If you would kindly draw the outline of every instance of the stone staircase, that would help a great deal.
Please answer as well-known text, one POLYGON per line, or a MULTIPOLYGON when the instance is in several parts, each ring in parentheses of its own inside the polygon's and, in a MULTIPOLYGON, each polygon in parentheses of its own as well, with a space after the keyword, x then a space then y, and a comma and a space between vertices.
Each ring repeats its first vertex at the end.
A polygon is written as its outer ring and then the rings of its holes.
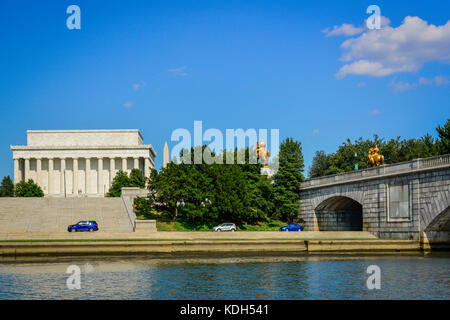
POLYGON ((121 232, 133 232, 133 228, 121 198, 0 198, 0 233, 43 232, 54 232, 56 233, 67 232, 67 226, 82 220, 94 220, 98 222, 100 232, 116 233, 121 232))

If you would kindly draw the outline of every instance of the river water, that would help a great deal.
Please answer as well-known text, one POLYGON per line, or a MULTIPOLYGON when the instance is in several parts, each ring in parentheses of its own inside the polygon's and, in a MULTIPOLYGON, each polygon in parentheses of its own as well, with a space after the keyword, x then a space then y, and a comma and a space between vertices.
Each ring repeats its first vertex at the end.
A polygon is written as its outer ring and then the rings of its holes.
POLYGON ((140 256, 79 258, 43 258, 23 260, 0 258, 0 299, 178 299, 326 299, 450 299, 450 254, 385 255, 308 255, 286 256, 253 256, 233 255, 216 257, 200 256, 188 256, 180 257, 166 256, 154 258, 140 256), (369 276, 366 269, 373 264, 380 268, 380 289, 369 290, 366 283, 369 276), (72 265, 78 266, 81 272, 80 279, 81 289, 68 289, 67 280, 70 274, 66 273, 67 268, 72 265))

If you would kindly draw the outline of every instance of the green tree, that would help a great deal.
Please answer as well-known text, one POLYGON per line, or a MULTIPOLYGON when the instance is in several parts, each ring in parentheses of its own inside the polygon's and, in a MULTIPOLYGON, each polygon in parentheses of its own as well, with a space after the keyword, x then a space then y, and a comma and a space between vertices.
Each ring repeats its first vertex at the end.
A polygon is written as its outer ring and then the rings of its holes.
POLYGON ((435 156, 443 153, 442 141, 445 141, 445 129, 441 128, 441 141, 434 139, 431 135, 427 134, 420 138, 416 139, 402 139, 399 137, 386 141, 375 134, 372 139, 365 140, 361 137, 353 142, 348 138, 335 152, 327 155, 322 151, 318 151, 313 159, 313 163, 309 169, 309 177, 311 178, 334 174, 342 173, 354 170, 355 162, 361 170, 367 167, 369 148, 378 145, 380 152, 384 157, 386 165, 415 159, 435 156))
POLYGON ((121 195, 121 189, 124 187, 130 187, 131 185, 131 181, 126 172, 119 170, 114 178, 111 186, 107 194, 106 193, 106 197, 120 197, 121 195))
POLYGON ((260 221, 264 221, 268 218, 274 214, 273 191, 273 185, 268 177, 259 173, 246 173, 248 182, 248 192, 250 204, 250 211, 247 215, 247 219, 250 223, 254 223, 260 221))
POLYGON ((299 190, 301 183, 304 179, 303 173, 304 169, 304 162, 301 143, 291 138, 288 138, 280 144, 279 159, 279 167, 278 171, 274 176, 274 200, 276 215, 280 218, 286 221, 292 221, 299 215, 299 190))
POLYGON ((36 184, 34 182, 31 178, 26 182, 22 181, 17 184, 15 190, 15 196, 18 197, 44 197, 44 193, 40 187, 36 184))
POLYGON ((130 173, 130 186, 134 187, 138 187, 142 189, 144 189, 146 186, 146 180, 141 170, 137 169, 132 169, 130 173))
POLYGON ((166 212, 171 219, 175 220, 178 215, 178 207, 177 203, 182 199, 185 184, 187 177, 185 172, 188 167, 184 164, 178 165, 172 162, 167 165, 167 168, 162 168, 160 172, 154 169, 151 170, 151 173, 148 186, 149 192, 149 196, 151 203, 153 203, 156 210, 162 212, 166 212))
POLYGON ((309 168, 309 170, 308 174, 309 178, 314 178, 322 176, 324 176, 326 172, 330 166, 330 157, 322 150, 318 151, 317 150, 313 159, 312 164, 309 168))
POLYGON ((381 149, 384 141, 375 134, 373 140, 368 139, 364 140, 361 137, 353 142, 349 138, 345 142, 339 146, 336 152, 328 155, 329 159, 329 167, 323 171, 323 175, 328 175, 341 173, 350 171, 354 170, 355 164, 358 164, 358 168, 362 169, 367 168, 368 154, 369 148, 377 144, 381 149))
POLYGON ((253 220, 250 216, 252 215, 249 181, 246 179, 246 175, 238 164, 214 164, 210 166, 212 179, 210 196, 208 197, 211 201, 211 211, 217 216, 219 221, 242 222, 250 222, 253 220))
POLYGON ((450 119, 447 119, 447 120, 443 127, 439 126, 435 129, 438 133, 439 137, 439 141, 440 153, 443 154, 450 154, 450 119))
POLYGON ((134 212, 139 216, 147 216, 150 214, 151 210, 151 202, 148 198, 140 197, 136 197, 133 204, 134 212))
POLYGON ((14 195, 14 185, 9 175, 3 178, 3 179, 0 186, 0 197, 13 197, 14 195))
MULTIPOLYGON (((237 151, 232 155, 235 160, 235 164, 208 164, 204 163, 194 164, 193 155, 197 152, 203 152, 208 151, 206 146, 200 147, 184 152, 184 159, 191 160, 191 163, 169 163, 167 167, 158 171, 152 170, 148 188, 153 208, 161 212, 166 212, 171 219, 185 222, 195 226, 227 221, 239 223, 245 222, 250 223, 265 220, 273 209, 272 196, 272 186, 268 177, 260 175, 261 164, 249 164, 249 150, 240 150, 247 155, 245 163, 241 164, 236 163, 237 151)), ((217 157, 222 157, 224 163, 227 156, 227 151, 217 157)), ((213 157, 217 156, 212 152, 213 157)))

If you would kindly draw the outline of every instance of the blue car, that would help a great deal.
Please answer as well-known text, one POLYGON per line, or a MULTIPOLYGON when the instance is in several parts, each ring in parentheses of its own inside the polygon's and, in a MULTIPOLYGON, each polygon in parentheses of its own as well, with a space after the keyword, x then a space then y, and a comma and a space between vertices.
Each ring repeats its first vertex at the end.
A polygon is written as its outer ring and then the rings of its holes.
POLYGON ((98 225, 96 221, 79 221, 77 224, 71 225, 68 226, 68 231, 71 232, 84 231, 88 231, 92 232, 94 231, 98 231, 98 225))
POLYGON ((280 231, 303 231, 303 226, 300 225, 295 223, 291 223, 290 225, 284 226, 280 228, 280 231))

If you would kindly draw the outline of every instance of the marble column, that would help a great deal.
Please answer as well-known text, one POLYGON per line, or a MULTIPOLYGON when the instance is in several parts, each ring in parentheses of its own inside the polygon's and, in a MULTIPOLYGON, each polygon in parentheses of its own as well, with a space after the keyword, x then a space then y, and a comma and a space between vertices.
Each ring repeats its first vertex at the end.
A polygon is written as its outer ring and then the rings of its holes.
POLYGON ((78 183, 78 158, 73 158, 73 194, 76 196, 78 196, 78 188, 79 190, 78 183))
POLYGON ((14 184, 16 184, 20 182, 22 180, 20 174, 20 160, 18 159, 14 159, 14 184))
POLYGON ((53 178, 54 164, 54 160, 51 158, 49 158, 48 173, 48 194, 51 194, 53 187, 53 178))
POLYGON ((85 183, 85 193, 86 195, 89 194, 90 189, 89 184, 90 186, 90 175, 91 167, 90 158, 86 158, 86 162, 85 183))
POLYGON ((66 195, 66 188, 65 177, 65 173, 66 163, 64 158, 61 158, 60 163, 61 161, 60 170, 60 194, 65 197, 66 195))
POLYGON ((103 178, 102 180, 103 174, 102 175, 103 167, 103 158, 98 157, 98 166, 97 185, 97 192, 99 195, 103 195, 104 193, 103 178))
POLYGON ((110 177, 109 184, 111 187, 112 183, 112 182, 115 176, 115 158, 110 158, 110 177))
POLYGON ((30 159, 25 159, 25 170, 24 168, 25 172, 25 182, 27 182, 30 177, 30 159))
POLYGON ((36 161, 36 183, 40 186, 42 187, 43 186, 42 179, 42 172, 41 174, 42 168, 42 160, 39 158, 37 158, 36 161))
POLYGON ((127 158, 122 158, 122 169, 125 173, 127 169, 127 158))
POLYGON ((24 159, 22 158, 23 159, 19 159, 19 179, 20 181, 24 181, 24 159))
POLYGON ((134 158, 134 169, 139 169, 139 158, 134 158))
POLYGON ((150 160, 149 158, 145 158, 145 160, 144 173, 145 177, 150 178, 150 160))

